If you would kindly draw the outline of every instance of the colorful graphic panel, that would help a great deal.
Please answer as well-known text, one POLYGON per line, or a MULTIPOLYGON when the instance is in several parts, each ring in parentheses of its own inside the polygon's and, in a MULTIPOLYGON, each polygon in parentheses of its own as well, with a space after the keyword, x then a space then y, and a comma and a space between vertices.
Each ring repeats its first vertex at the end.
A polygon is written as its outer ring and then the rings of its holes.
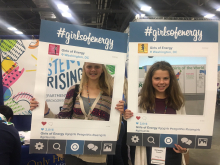
POLYGON ((10 106, 13 110, 15 115, 30 115, 32 111, 29 111, 29 107, 30 99, 33 98, 36 71, 37 63, 37 52, 39 44, 39 40, 0 40, 0 51, 2 62, 1 60, 2 72, 2 76, 3 92, 4 104, 10 106))

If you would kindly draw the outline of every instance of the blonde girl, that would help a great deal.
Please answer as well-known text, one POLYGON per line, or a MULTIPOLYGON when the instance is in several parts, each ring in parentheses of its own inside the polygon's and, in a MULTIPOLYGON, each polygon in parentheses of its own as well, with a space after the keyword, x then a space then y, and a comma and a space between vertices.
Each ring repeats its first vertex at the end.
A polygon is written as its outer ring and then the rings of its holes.
MULTIPOLYGON (((113 80, 111 76, 107 71, 105 66, 103 64, 91 63, 86 62, 83 67, 83 70, 81 82, 80 82, 78 95, 76 98, 74 106, 73 105, 73 98, 76 85, 71 87, 70 87, 66 95, 63 107, 60 113, 56 115, 52 113, 45 103, 45 117, 54 118, 68 119, 69 118, 73 119, 92 120, 109 121, 110 115, 112 97, 113 85, 113 80)), ((65 159, 66 165, 106 165, 106 155, 81 155, 77 156, 69 155, 64 155, 65 159)), ((116 105, 116 109, 121 112, 125 111, 124 110, 124 105, 123 101, 118 101, 120 102, 116 105)), ((38 105, 38 102, 33 98, 30 105, 31 110, 35 109, 38 105)))

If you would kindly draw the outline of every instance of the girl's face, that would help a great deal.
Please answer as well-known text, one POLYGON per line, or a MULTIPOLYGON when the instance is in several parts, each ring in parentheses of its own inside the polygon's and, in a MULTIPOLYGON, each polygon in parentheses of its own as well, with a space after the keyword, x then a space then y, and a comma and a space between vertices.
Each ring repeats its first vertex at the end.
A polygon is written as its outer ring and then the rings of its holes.
POLYGON ((153 77, 152 75, 152 84, 155 90, 156 94, 159 93, 163 93, 165 94, 166 89, 169 87, 170 83, 170 76, 168 71, 166 69, 165 71, 161 70, 157 70, 154 73, 153 77))
POLYGON ((99 79, 99 78, 103 72, 102 65, 103 64, 89 63, 85 63, 84 70, 85 68, 85 72, 88 78, 88 79, 92 80, 96 80, 99 79))

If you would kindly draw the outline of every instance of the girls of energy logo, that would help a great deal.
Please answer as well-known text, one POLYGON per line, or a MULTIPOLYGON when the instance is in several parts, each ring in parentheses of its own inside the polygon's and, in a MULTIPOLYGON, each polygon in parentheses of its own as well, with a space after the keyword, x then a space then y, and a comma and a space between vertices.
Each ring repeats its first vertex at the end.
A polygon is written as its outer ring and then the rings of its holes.
POLYGON ((138 46, 138 53, 148 53, 148 44, 146 43, 139 43, 138 46))

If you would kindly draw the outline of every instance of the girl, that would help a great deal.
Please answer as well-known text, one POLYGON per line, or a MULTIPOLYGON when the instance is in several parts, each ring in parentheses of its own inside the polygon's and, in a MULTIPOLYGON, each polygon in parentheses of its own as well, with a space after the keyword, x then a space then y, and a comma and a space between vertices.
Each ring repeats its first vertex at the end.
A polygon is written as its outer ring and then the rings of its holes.
MULTIPOLYGON (((185 114, 184 99, 182 94, 174 72, 172 66, 168 63, 164 61, 160 61, 153 64, 150 68, 145 79, 142 90, 140 91, 139 102, 139 113, 149 113, 170 114, 174 114, 181 115, 185 114)), ((187 149, 175 144, 175 148, 166 148, 166 156, 165 165, 177 165, 186 164, 182 154, 187 152, 187 149)), ((151 165, 151 147, 137 146, 135 152, 135 165, 151 165), (143 157, 141 153, 146 152, 143 157), (140 161, 144 160, 144 162, 140 161)), ((124 114, 124 119, 128 119, 134 115, 130 110, 126 110, 124 114)))
MULTIPOLYGON (((83 70, 81 82, 80 81, 78 96, 76 97, 74 107, 73 104, 73 98, 74 94, 75 86, 70 87, 66 95, 63 107, 60 113, 56 115, 53 114, 45 103, 45 117, 53 118, 57 118, 68 119, 68 118, 75 119, 94 120, 109 121, 112 97, 113 85, 113 79, 106 69, 103 64, 89 63, 84 63, 83 70)), ((106 155, 81 155, 77 156, 69 155, 64 155, 65 159, 66 165, 74 165, 72 164, 81 165, 106 165, 106 155)), ((122 113, 124 110, 124 101, 118 101, 120 102, 116 105, 116 109, 122 113)), ((30 105, 30 110, 34 109, 38 106, 38 102, 33 98, 30 105)))

